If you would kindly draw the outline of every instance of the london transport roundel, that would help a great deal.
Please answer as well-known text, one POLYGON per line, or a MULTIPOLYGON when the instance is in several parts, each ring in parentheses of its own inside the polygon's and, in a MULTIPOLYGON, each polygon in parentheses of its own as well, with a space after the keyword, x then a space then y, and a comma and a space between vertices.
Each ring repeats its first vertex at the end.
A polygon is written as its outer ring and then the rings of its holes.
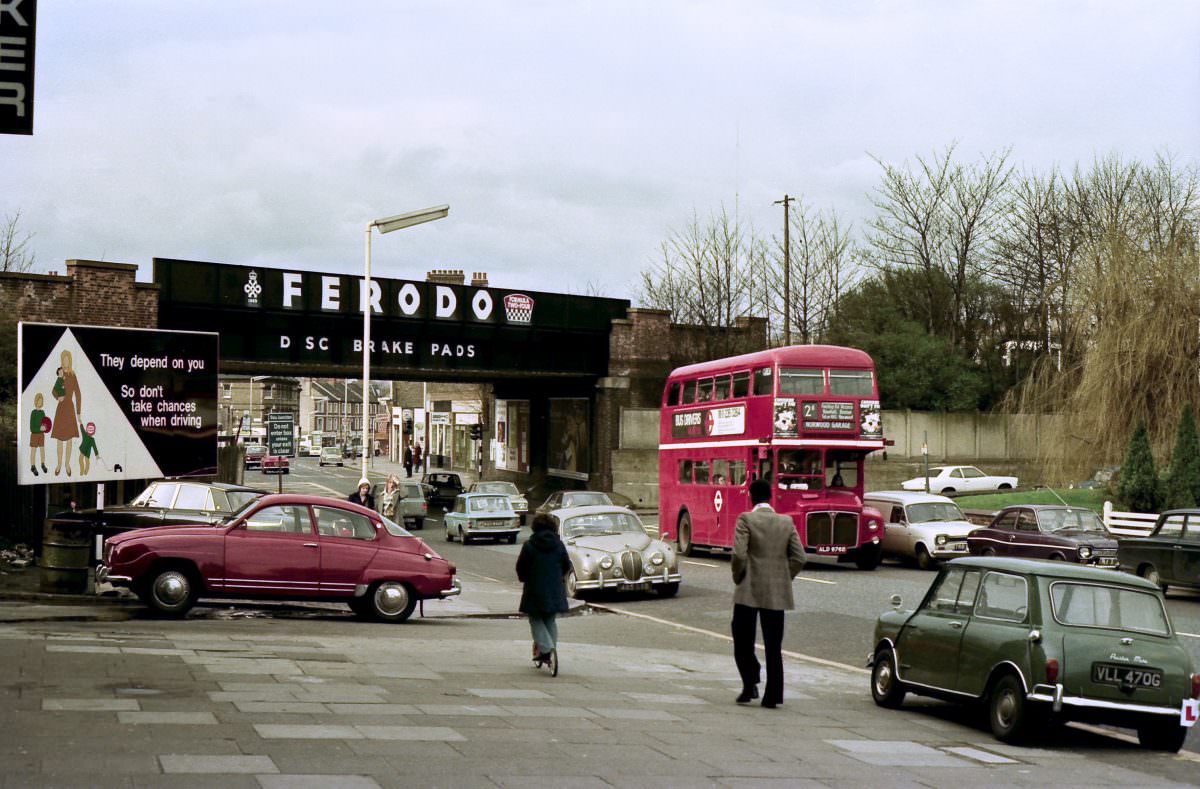
POLYGON ((717 490, 714 495, 714 499, 713 500, 715 509, 718 513, 722 510, 723 504, 723 498, 721 490, 717 490))
POLYGON ((715 427, 715 418, 713 410, 708 410, 705 414, 705 431, 706 435, 712 435, 715 427))

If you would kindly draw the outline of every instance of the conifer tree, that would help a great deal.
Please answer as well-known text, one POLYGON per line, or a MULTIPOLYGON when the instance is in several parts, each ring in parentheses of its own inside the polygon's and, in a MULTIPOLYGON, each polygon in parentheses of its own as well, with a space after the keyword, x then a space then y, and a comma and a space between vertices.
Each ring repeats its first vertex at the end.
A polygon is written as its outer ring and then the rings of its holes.
POLYGON ((1194 507, 1200 504, 1200 444, 1198 440, 1195 422, 1191 405, 1187 404, 1184 408, 1176 433, 1171 460, 1169 466, 1164 501, 1165 508, 1175 508, 1194 507))
POLYGON ((1160 498, 1160 486, 1145 424, 1140 422, 1130 439, 1120 471, 1120 476, 1117 488, 1117 496, 1121 504, 1130 511, 1150 513, 1157 511, 1160 498))

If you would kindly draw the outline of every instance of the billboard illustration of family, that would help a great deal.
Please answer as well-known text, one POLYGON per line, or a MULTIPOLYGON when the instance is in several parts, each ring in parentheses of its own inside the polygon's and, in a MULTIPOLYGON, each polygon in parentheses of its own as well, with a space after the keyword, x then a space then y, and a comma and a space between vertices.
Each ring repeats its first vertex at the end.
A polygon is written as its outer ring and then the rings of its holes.
POLYGON ((19 485, 154 478, 215 470, 217 358, 215 335, 194 333, 23 323, 19 324, 18 391, 18 481, 19 485), (183 370, 178 369, 174 359, 184 359, 183 370))
POLYGON ((60 355, 60 364, 55 371, 55 380, 49 392, 56 402, 53 419, 44 410, 46 402, 42 392, 35 392, 29 424, 29 445, 30 471, 33 476, 50 475, 46 462, 46 436, 55 441, 54 477, 64 473, 68 477, 72 476, 73 453, 78 452, 77 465, 79 476, 86 477, 90 470, 92 454, 102 463, 96 440, 96 424, 90 421, 81 427, 80 421, 82 405, 79 383, 73 368, 73 356, 70 350, 63 349, 60 355))

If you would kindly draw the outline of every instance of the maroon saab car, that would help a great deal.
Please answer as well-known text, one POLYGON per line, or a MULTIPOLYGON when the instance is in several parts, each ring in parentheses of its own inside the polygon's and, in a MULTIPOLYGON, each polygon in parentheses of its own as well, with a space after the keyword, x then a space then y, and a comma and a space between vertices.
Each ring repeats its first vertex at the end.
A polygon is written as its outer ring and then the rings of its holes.
POLYGON ((309 495, 276 494, 252 501, 220 523, 143 528, 106 539, 96 579, 132 589, 145 603, 163 614, 183 616, 200 597, 224 597, 346 602, 358 615, 392 623, 406 620, 421 599, 450 597, 461 593, 455 566, 399 525, 373 511, 345 501, 309 495))
POLYGON ((1096 514, 1088 509, 1058 505, 1013 505, 999 511, 989 526, 971 531, 967 537, 969 553, 976 556, 1003 556, 1075 562, 1105 568, 1117 568, 1117 543, 1096 514))

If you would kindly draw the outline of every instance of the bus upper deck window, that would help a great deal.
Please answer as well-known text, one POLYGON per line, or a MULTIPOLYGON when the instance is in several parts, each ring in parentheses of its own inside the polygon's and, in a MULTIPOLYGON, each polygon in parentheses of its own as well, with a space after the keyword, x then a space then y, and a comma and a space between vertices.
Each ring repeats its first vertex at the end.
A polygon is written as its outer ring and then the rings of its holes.
POLYGON ((667 405, 672 406, 676 406, 680 404, 681 388, 679 382, 674 382, 669 386, 668 394, 667 405))
POLYGON ((713 396, 714 382, 712 378, 701 379, 698 383, 697 396, 697 402, 708 402, 713 400, 713 396))
POLYGON ((769 367, 765 368, 761 368, 755 371, 754 386, 754 395, 770 395, 774 394, 774 380, 772 368, 769 367))
POLYGON ((729 376, 720 376, 715 379, 715 400, 727 400, 730 396, 730 380, 729 376))
POLYGON ((793 368, 780 370, 780 394, 799 395, 824 395, 824 371, 820 369, 802 369, 793 368))
POLYGON ((695 402, 695 381, 687 381, 682 384, 682 404, 690 404, 695 402))
POLYGON ((733 391, 732 396, 735 398, 740 398, 748 396, 749 392, 749 372, 738 372, 733 375, 733 391))
POLYGON ((868 370, 830 370, 830 390, 832 395, 843 395, 869 397, 873 394, 872 387, 872 373, 868 370))

